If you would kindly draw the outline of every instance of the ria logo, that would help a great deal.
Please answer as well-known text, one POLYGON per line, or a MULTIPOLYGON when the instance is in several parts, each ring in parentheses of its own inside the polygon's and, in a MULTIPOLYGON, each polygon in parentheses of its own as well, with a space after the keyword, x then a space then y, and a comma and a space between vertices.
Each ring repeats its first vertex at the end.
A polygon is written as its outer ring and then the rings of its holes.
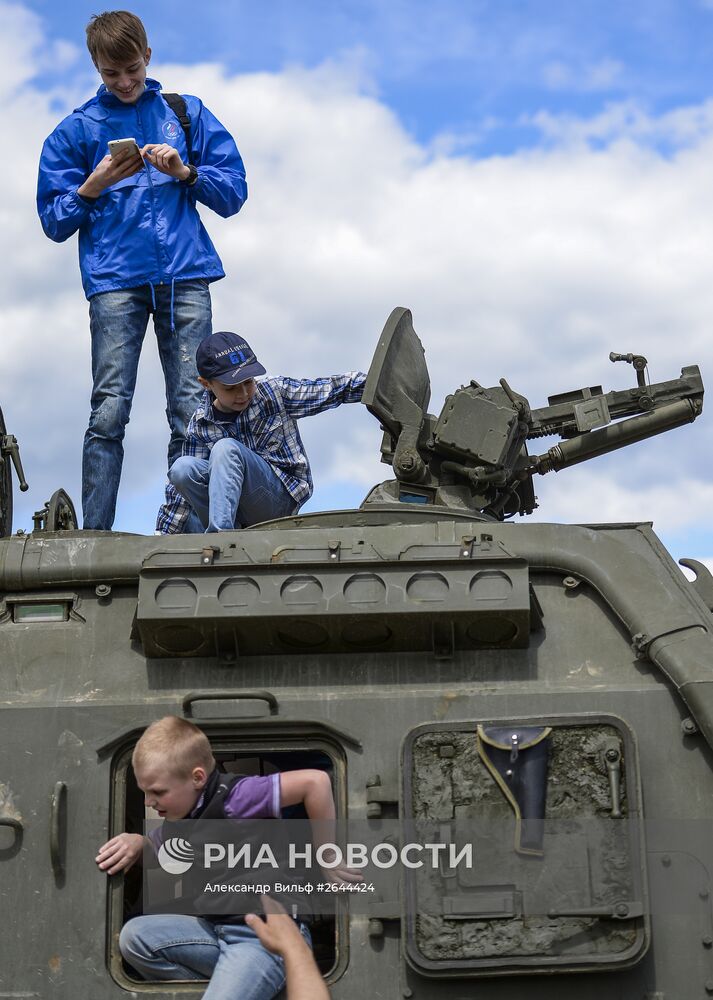
POLYGON ((177 837, 166 840, 161 846, 158 852, 157 859, 159 864, 164 871, 173 875, 182 875, 190 869, 194 860, 194 850, 189 841, 177 837))

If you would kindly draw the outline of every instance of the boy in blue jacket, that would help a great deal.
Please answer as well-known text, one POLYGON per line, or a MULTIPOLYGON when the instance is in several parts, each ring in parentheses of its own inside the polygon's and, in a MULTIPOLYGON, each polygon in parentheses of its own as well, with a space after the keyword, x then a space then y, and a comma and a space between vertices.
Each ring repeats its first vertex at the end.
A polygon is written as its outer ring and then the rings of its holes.
POLYGON ((222 264, 197 212, 199 202, 226 218, 238 212, 247 197, 244 166, 232 137, 197 97, 185 96, 174 111, 161 93, 160 84, 146 75, 151 55, 142 21, 130 12, 116 10, 93 17, 87 28, 87 45, 103 83, 96 95, 63 120, 45 142, 40 160, 37 201, 42 227, 49 238, 61 243, 78 231, 80 268, 90 311, 93 385, 90 422, 83 444, 82 499, 85 529, 108 530, 112 527, 123 458, 123 437, 130 413, 140 353, 149 318, 152 314, 166 385, 166 412, 171 431, 168 453, 169 468, 181 452, 187 425, 199 399, 194 358, 197 346, 211 331, 210 282, 224 276, 222 264), (125 149, 111 158, 106 145, 110 140, 134 137, 139 149, 125 149), (184 108, 189 120, 178 120, 184 108))

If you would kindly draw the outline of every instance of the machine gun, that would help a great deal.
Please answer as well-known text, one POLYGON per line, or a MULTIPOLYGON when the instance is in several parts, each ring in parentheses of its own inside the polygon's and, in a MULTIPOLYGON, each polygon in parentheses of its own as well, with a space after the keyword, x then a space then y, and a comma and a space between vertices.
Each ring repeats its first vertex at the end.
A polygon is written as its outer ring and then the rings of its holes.
POLYGON ((648 385, 644 356, 610 353, 610 361, 632 363, 638 377, 635 388, 604 393, 601 386, 592 386, 550 397, 546 407, 532 409, 527 399, 513 390, 503 377, 498 387, 486 388, 474 380, 447 397, 439 417, 428 413, 430 382, 423 348, 414 330, 410 311, 399 307, 392 312, 384 328, 365 385, 363 401, 383 427, 382 460, 393 467, 397 481, 374 488, 364 504, 400 502, 456 506, 498 521, 515 514, 528 515, 537 507, 532 476, 560 470, 690 422, 702 412, 704 390, 698 366, 683 367, 680 378, 648 385), (549 435, 558 435, 562 441, 541 455, 528 455, 527 441, 549 435))

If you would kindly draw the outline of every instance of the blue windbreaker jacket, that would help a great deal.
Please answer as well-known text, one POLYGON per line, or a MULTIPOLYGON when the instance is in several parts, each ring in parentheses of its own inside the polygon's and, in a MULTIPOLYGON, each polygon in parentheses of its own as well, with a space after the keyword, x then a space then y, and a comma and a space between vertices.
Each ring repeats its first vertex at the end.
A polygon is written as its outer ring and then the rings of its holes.
POLYGON ((60 243, 78 231, 80 269, 87 299, 100 292, 198 278, 214 280, 225 276, 221 261, 200 219, 195 202, 203 203, 225 218, 237 213, 248 196, 243 162, 230 134, 196 97, 184 96, 191 120, 192 162, 198 169, 198 178, 191 187, 147 165, 145 169, 105 190, 97 200, 84 199, 76 191, 107 152, 108 140, 135 136, 138 145, 165 142, 177 147, 184 162, 189 162, 183 128, 160 94, 160 83, 147 78, 144 94, 133 104, 124 104, 102 86, 94 97, 62 121, 44 143, 40 161, 37 199, 38 211, 45 234, 60 243))

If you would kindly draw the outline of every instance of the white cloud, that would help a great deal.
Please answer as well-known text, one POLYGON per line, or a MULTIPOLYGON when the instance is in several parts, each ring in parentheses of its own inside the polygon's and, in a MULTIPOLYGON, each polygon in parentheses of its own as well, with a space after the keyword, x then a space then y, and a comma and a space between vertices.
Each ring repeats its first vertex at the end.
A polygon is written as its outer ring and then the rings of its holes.
POLYGON ((35 71, 35 57, 44 42, 40 18, 19 4, 4 4, 0 7, 3 29, 0 35, 0 96, 4 102, 23 87, 32 77, 35 71))
MULTIPOLYGON (((609 350, 647 354, 655 381, 675 377, 684 363, 712 367, 710 249, 713 244, 713 194, 708 173, 713 151, 713 103, 652 119, 625 105, 592 123, 539 118, 548 146, 480 160, 452 154, 447 142, 420 147, 386 105, 360 89, 357 74, 334 63, 315 70, 229 76, 217 65, 156 67, 165 89, 198 94, 235 134, 248 169, 250 199, 239 217, 225 221, 203 212, 230 277, 213 286, 215 328, 238 328, 253 342, 269 369, 297 375, 323 374, 367 365, 385 319, 395 305, 410 306, 427 353, 436 411, 446 393, 472 378, 492 386, 502 374, 537 407, 551 394, 599 382, 612 389, 634 384, 633 371, 607 361, 609 350), (662 155, 651 142, 654 135, 683 145, 662 155), (604 146, 594 151, 586 143, 595 132, 604 146)), ((10 248, 1 268, 4 349, 0 395, 9 429, 19 437, 32 490, 16 525, 29 524, 29 514, 61 483, 79 500, 79 462, 89 396, 88 330, 73 241, 58 247, 43 237, 33 208, 36 165, 42 140, 60 116, 51 103, 60 97, 69 109, 89 92, 46 95, 23 78, 5 112, 15 155, 5 166, 0 213, 10 248)), ((129 434, 117 526, 149 531, 161 490, 165 443, 161 372, 149 336, 129 434)), ((388 469, 378 464, 380 432, 376 421, 356 407, 321 416, 304 424, 318 486, 347 480, 357 501, 375 478, 387 478, 388 469)), ((625 489, 607 482, 598 519, 656 519, 660 526, 681 524, 673 497, 681 482, 693 484, 708 504, 712 486, 699 449, 677 444, 667 459, 667 484, 656 488, 661 450, 649 444, 637 453, 638 479, 625 489)), ((585 519, 570 508, 579 482, 592 484, 590 467, 565 473, 568 493, 548 493, 543 518, 585 519)), ((43 43, 36 18, 18 8, 10 27, 25 54, 43 43)), ((710 455, 710 431, 697 438, 710 455)))
POLYGON ((0 3, 0 15, 3 29, 0 35, 0 94, 5 110, 8 102, 17 98, 26 99, 25 87, 39 73, 47 69, 58 76, 76 63, 81 50, 74 44, 62 40, 50 41, 44 36, 42 22, 38 15, 19 4, 0 3))
POLYGON ((535 126, 545 138, 562 147, 573 147, 591 144, 611 144, 618 141, 639 143, 643 146, 674 148, 689 144, 698 145, 703 137, 710 136, 713 131, 713 99, 698 105, 680 107, 659 116, 652 116, 634 99, 610 103, 600 112, 588 118, 581 118, 566 114, 556 114, 546 111, 541 111, 522 121, 535 126))
POLYGON ((642 486, 628 480, 626 456, 622 453, 615 459, 609 459, 604 469, 599 459, 588 466, 535 478, 535 488, 542 507, 536 518, 541 521, 564 521, 570 523, 591 523, 653 521, 656 528, 678 533, 706 522, 713 506, 713 484, 702 477, 680 476, 673 482, 642 486))
POLYGON ((621 63, 612 59, 604 59, 592 64, 576 66, 557 60, 552 61, 546 64, 543 70, 543 78, 545 85, 550 89, 556 91, 566 90, 570 92, 593 92, 610 90, 619 82, 624 68, 621 63))

